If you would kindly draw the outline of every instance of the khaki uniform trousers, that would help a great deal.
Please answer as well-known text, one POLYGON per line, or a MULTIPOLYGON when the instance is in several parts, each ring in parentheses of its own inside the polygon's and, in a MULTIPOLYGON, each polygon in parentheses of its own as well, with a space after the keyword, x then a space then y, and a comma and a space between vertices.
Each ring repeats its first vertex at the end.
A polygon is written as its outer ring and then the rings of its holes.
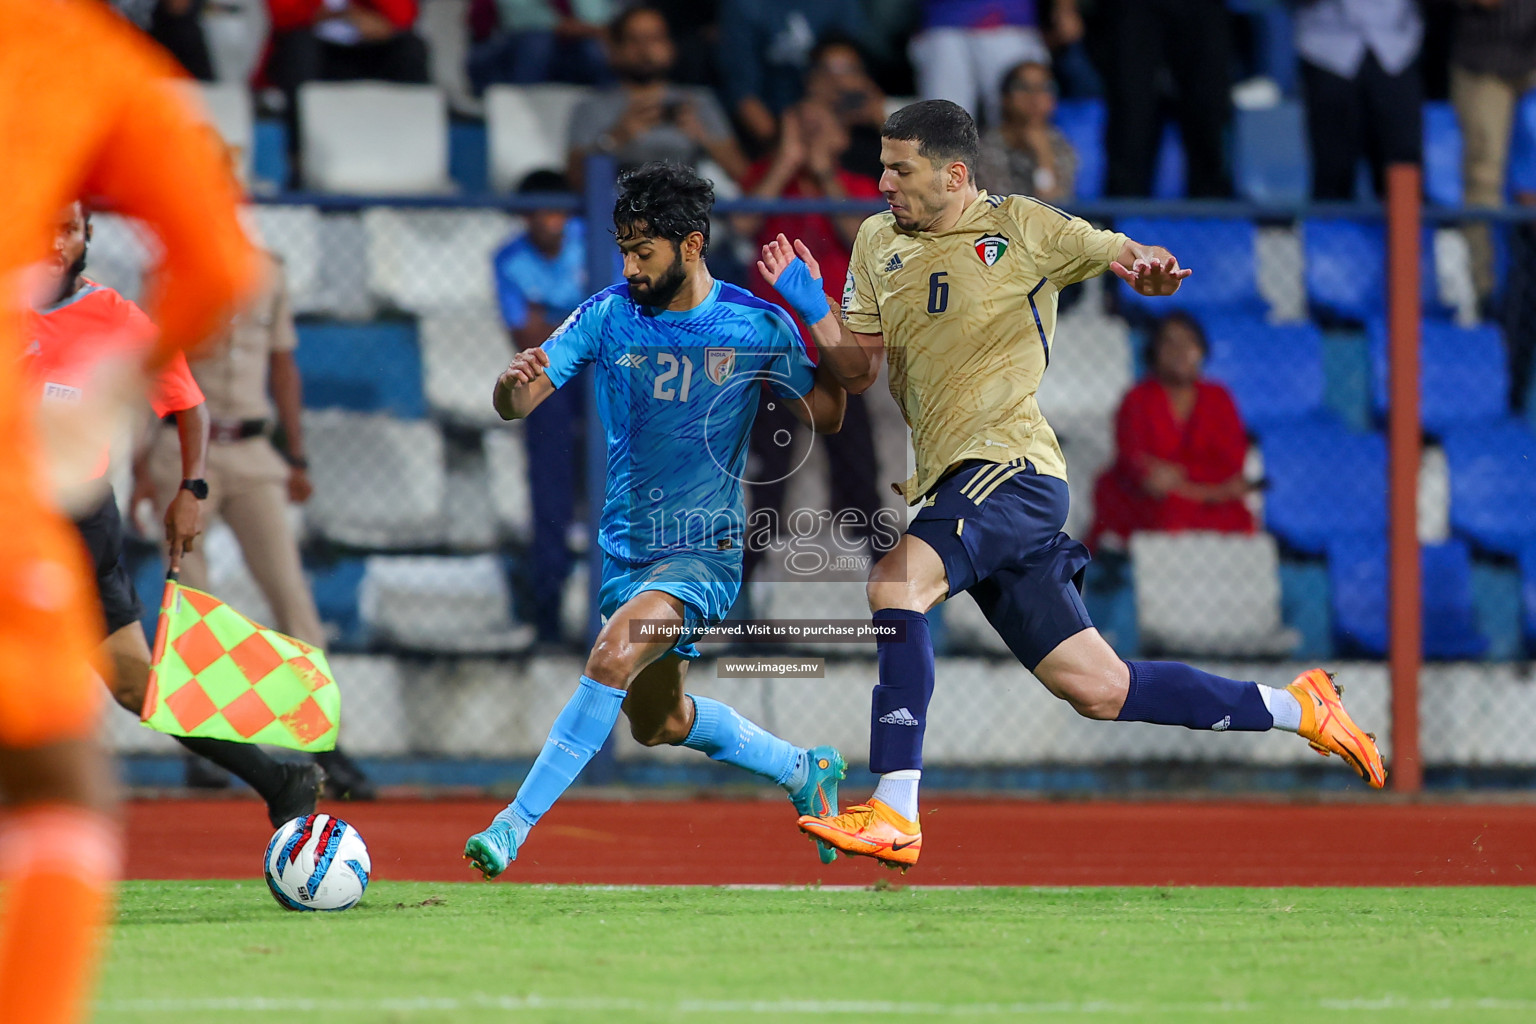
MULTIPOLYGON (((1503 204, 1515 108, 1523 92, 1536 86, 1536 74, 1520 79, 1472 71, 1452 64, 1450 71, 1450 92, 1463 138, 1463 161, 1464 202, 1471 206, 1494 206, 1503 204)), ((1465 230, 1471 258, 1474 282, 1479 298, 1487 297, 1495 289, 1494 255, 1490 230, 1486 221, 1468 225, 1465 230)))
MULTIPOLYGON (((209 443, 205 476, 210 492, 204 504, 204 531, 219 517, 230 527, 239 542, 246 565, 274 612, 276 629, 312 645, 324 647, 325 636, 311 591, 304 577, 296 539, 287 518, 289 468, 267 438, 259 436, 238 441, 209 443)), ((179 488, 182 471, 177 431, 163 427, 151 447, 150 468, 158 509, 162 515, 179 488)), ((209 576, 202 543, 182 560, 181 582, 195 589, 208 590, 209 576)))

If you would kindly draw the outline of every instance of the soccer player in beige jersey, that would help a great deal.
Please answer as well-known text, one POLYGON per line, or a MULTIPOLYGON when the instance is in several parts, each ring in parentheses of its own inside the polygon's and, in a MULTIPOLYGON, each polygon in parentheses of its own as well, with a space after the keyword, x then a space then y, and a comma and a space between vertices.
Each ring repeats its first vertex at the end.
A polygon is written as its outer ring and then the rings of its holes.
POLYGON ((799 818, 801 830, 849 854, 867 855, 904 869, 917 861, 922 842, 917 806, 922 740, 935 673, 926 611, 959 591, 968 591, 1019 660, 1053 693, 1087 718, 1158 723, 1205 730, 1295 730, 1323 754, 1339 753, 1375 788, 1386 778, 1376 743, 1347 716, 1328 672, 1312 669, 1283 689, 1221 678, 1179 663, 1124 662, 1092 626, 1077 589, 1090 554, 1061 530, 1069 506, 1065 463, 1054 433, 1038 407, 1036 393, 1051 358, 1060 288, 1110 270, 1144 295, 1171 295, 1190 274, 1170 252, 1091 225, 1028 196, 989 196, 973 182, 979 140, 971 117, 955 103, 932 99, 893 113, 883 127, 881 188, 891 210, 865 220, 855 242, 840 315, 824 295, 814 254, 782 236, 764 247, 760 268, 812 328, 826 364, 848 392, 863 392, 888 359, 890 388, 911 429, 917 472, 900 487, 908 503, 923 505, 898 545, 872 567, 866 594, 876 622, 894 626, 892 638, 879 640, 879 683, 873 694, 870 768, 881 777, 872 799, 837 816, 799 818))

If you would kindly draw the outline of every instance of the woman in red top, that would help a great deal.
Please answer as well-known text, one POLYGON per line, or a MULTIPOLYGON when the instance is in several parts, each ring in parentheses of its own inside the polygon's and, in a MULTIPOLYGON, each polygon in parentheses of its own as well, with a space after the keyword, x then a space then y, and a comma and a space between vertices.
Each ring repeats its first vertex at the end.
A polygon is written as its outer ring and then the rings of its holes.
POLYGON ((1248 533, 1255 529, 1254 519, 1243 500, 1249 488, 1241 473, 1247 449, 1247 434, 1231 395, 1221 384, 1200 378, 1209 347, 1200 323, 1186 313, 1174 313, 1160 321, 1149 343, 1146 361, 1149 377, 1125 394, 1116 418, 1117 459, 1098 479, 1095 489, 1095 518, 1089 546, 1123 550, 1133 531, 1205 530, 1248 533))

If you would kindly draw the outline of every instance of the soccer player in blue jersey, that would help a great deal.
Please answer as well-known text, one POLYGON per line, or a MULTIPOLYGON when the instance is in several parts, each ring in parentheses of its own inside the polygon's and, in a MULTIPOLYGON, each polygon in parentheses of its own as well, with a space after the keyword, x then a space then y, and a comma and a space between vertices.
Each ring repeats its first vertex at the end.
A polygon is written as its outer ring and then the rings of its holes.
MULTIPOLYGON (((846 394, 827 371, 815 368, 790 317, 780 308, 712 277, 705 263, 714 195, 711 184, 678 164, 650 164, 619 177, 614 222, 626 280, 579 305, 542 346, 521 351, 495 384, 494 406, 504 419, 523 418, 590 363, 597 375, 598 410, 607 434, 608 474, 599 535, 604 574, 598 601, 605 620, 573 696, 562 711, 513 802, 466 843, 465 856, 488 879, 501 874, 526 842, 529 832, 603 744, 622 710, 636 740, 645 745, 680 744, 783 785, 799 813, 834 814, 845 761, 833 747, 800 748, 758 727, 719 701, 684 692, 688 662, 699 655, 692 642, 702 628, 723 621, 740 589, 744 519, 741 483, 751 428, 763 383, 815 432, 832 433, 841 426, 846 394)), ((818 844, 824 863, 836 857, 829 845, 818 844)))

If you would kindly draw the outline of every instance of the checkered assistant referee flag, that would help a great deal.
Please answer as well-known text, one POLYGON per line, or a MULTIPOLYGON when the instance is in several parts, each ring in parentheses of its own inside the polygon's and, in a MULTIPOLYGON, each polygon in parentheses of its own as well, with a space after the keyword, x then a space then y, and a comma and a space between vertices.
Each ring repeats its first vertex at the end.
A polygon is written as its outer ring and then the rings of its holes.
POLYGON ((149 686, 141 717, 143 725, 168 734, 277 745, 312 753, 335 748, 340 716, 340 693, 323 652, 296 639, 254 623, 218 599, 167 578, 158 620, 149 686))

